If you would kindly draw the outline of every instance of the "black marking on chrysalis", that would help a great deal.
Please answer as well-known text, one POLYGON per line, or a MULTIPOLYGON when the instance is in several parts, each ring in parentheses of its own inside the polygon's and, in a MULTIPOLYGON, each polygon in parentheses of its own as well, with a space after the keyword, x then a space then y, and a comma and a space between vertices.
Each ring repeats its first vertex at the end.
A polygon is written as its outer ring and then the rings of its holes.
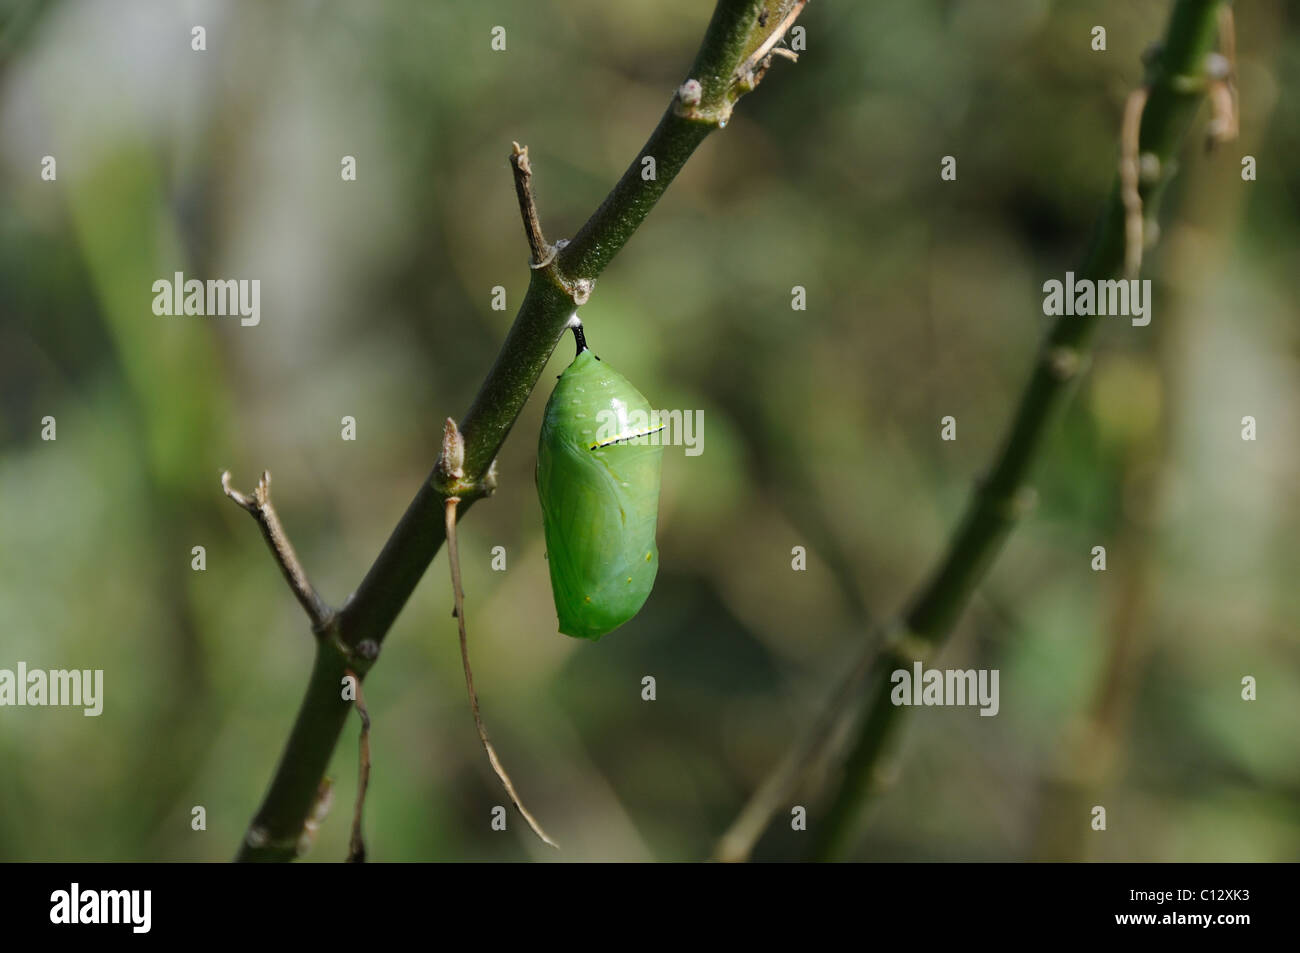
POLYGON ((650 436, 666 430, 666 423, 655 427, 618 435, 607 440, 590 445, 589 450, 593 451, 637 439, 650 436))

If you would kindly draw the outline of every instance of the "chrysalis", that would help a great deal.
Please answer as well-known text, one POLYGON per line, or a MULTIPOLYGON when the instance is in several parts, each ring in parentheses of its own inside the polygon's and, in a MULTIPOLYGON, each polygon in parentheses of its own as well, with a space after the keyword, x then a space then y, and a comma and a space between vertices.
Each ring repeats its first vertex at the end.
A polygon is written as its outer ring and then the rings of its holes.
POLYGON ((595 640, 633 618, 649 596, 659 566, 655 536, 663 449, 655 435, 661 429, 647 400, 623 377, 594 355, 586 344, 580 325, 574 326, 578 355, 560 377, 545 409, 538 451, 537 484, 543 513, 547 554, 560 633, 595 640))

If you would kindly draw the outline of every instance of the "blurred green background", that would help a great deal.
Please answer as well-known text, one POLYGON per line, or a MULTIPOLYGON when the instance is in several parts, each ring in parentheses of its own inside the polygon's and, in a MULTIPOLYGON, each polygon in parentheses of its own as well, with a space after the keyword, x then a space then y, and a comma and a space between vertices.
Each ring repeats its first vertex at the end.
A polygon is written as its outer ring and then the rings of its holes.
MULTIPOLYGON (((635 154, 690 64, 712 5, 699 0, 437 3, 0 1, 0 668, 103 668, 105 710, 0 708, 0 860, 229 860, 266 787, 307 681, 312 637, 251 519, 220 494, 221 467, 246 491, 270 468, 282 519, 319 591, 337 606, 358 582, 435 459, 442 419, 467 409, 528 283, 527 254, 506 159, 512 139, 529 144, 547 237, 571 236, 635 154), (179 269, 191 278, 260 278, 262 321, 153 316, 151 283, 179 269), (358 181, 341 181, 341 156, 357 157, 358 181), (492 26, 507 27, 507 51, 490 50, 492 26), (193 25, 206 26, 207 52, 190 50, 193 25), (57 157, 57 181, 40 179, 42 156, 57 157), (340 440, 342 416, 357 418, 357 441, 340 440), (207 808, 207 831, 191 831, 192 806, 207 808), (508 311, 490 309, 493 286, 507 288, 508 311), (43 416, 57 418, 57 441, 40 440, 43 416), (194 545, 207 547, 207 571, 190 569, 194 545)), ((667 452, 659 529, 662 573, 642 614, 597 645, 557 635, 533 477, 540 410, 571 349, 560 347, 499 458, 500 488, 462 526, 472 658, 487 725, 525 800, 566 850, 554 856, 511 813, 508 833, 489 831, 489 810, 505 801, 475 737, 460 670, 445 554, 440 554, 395 626, 365 687, 375 730, 366 830, 372 859, 699 859, 812 715, 876 619, 899 610, 939 555, 975 479, 992 458, 1044 329, 1040 285, 1076 264, 1113 177, 1120 110, 1170 6, 1156 0, 819 0, 804 13, 808 49, 796 66, 783 61, 700 151, 601 281, 582 315, 595 348, 660 407, 704 410, 704 453, 667 452), (958 181, 939 181, 941 156, 958 158, 958 181), (957 417, 958 440, 939 441, 940 417, 957 417), (1090 50, 1092 26, 1108 28, 1108 50, 1090 50), (794 545, 808 547, 808 571, 791 571, 794 545), (642 676, 657 677, 658 700, 641 701, 642 676), (792 286, 807 288, 807 311, 790 309, 792 286), (489 569, 496 545, 507 548, 507 572, 489 569)), ((1156 295, 1151 327, 1106 318, 1093 364, 1038 470, 1039 509, 1019 527, 937 664, 1001 670, 1001 711, 915 709, 854 857, 880 859, 1294 860, 1300 857, 1299 426, 1300 102, 1300 5, 1252 1, 1237 9, 1242 138, 1210 156, 1193 140, 1164 207, 1162 244, 1147 260, 1156 295), (1107 806, 1109 831, 1089 831, 1091 804, 1107 806), (1241 155, 1258 157, 1258 182, 1240 180, 1241 155), (1108 572, 1089 570, 1093 545, 1107 546, 1108 572), (1258 701, 1240 700, 1242 675, 1258 678, 1258 701), (1258 441, 1240 439, 1242 415, 1258 419, 1258 441)), ((309 860, 345 856, 358 759, 353 718, 334 757, 335 801, 309 860)), ((805 838, 779 816, 758 857, 799 857, 805 838)))

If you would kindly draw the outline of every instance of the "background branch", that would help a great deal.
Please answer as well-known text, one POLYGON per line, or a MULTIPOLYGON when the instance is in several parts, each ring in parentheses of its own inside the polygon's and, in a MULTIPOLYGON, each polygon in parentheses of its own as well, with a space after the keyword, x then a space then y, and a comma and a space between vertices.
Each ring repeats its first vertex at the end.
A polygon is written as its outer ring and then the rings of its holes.
MULTIPOLYGON (((746 860, 777 808, 787 805, 805 779, 807 769, 832 756, 841 736, 853 739, 828 807, 816 824, 815 857, 826 858, 849 846, 857 813, 871 786, 873 773, 903 709, 890 703, 890 672, 937 653, 1016 522, 1033 505, 1034 493, 1027 480, 1052 423, 1060 413, 1087 358, 1098 317, 1066 316, 1057 319, 1044 343, 1000 453, 989 475, 980 483, 941 563, 898 622, 872 632, 866 649, 809 733, 754 795, 717 846, 715 858, 730 861, 746 860)), ((1140 195, 1149 218, 1172 169, 1172 159, 1208 87, 1207 60, 1213 48, 1220 0, 1176 0, 1162 46, 1149 63, 1145 86, 1150 88, 1141 117, 1138 155, 1156 173, 1140 183, 1140 195)), ((1125 266, 1127 213, 1121 182, 1116 181, 1078 278, 1101 280, 1120 274, 1125 266)))
POLYGON ((444 500, 450 496, 460 497, 459 517, 491 490, 490 468, 576 308, 589 297, 597 277, 629 239, 705 137, 725 125, 737 100, 752 87, 734 82, 735 70, 777 30, 787 28, 796 0, 719 0, 688 79, 674 96, 656 129, 602 204, 548 266, 533 270, 525 298, 497 357, 459 428, 464 438, 463 477, 449 478, 436 467, 420 488, 355 593, 339 611, 329 637, 318 640, 315 666, 293 729, 270 787, 238 855, 238 860, 292 860, 298 836, 345 721, 349 706, 340 699, 339 682, 349 668, 363 678, 384 638, 445 539, 444 500), (642 156, 656 159, 656 177, 642 178, 642 156))

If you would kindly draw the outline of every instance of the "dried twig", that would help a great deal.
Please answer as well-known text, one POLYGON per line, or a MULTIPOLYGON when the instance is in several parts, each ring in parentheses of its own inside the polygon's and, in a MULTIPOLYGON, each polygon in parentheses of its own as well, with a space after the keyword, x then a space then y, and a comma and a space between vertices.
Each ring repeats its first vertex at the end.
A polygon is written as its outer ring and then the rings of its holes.
POLYGON ((808 0, 795 0, 787 14, 756 50, 737 68, 731 81, 752 87, 758 83, 770 65, 772 55, 778 55, 797 62, 797 55, 794 51, 776 47, 793 24, 807 4, 808 0))
POLYGON ((476 728, 481 742, 493 769, 509 797, 535 834, 546 844, 557 849, 559 845, 546 834, 540 824, 523 803, 489 739, 481 715, 468 653, 467 638, 456 531, 456 510, 460 500, 456 497, 449 497, 445 502, 445 526, 454 597, 454 614, 458 621, 459 640, 466 684, 476 728))
POLYGON ((356 673, 349 670, 348 674, 354 679, 355 691, 354 705, 361 720, 361 729, 359 739, 359 763, 358 786, 355 803, 349 851, 346 861, 350 863, 361 863, 366 861, 366 849, 364 841, 362 825, 364 805, 369 783, 371 761, 369 739, 371 722, 361 685, 361 678, 356 673))
POLYGON ((255 518, 286 580, 311 620, 313 631, 319 634, 325 631, 335 618, 335 611, 323 601, 310 582, 281 524, 271 501, 271 474, 264 470, 252 496, 246 495, 230 486, 231 473, 225 469, 221 475, 221 484, 225 494, 255 518))
POLYGON ((527 146, 520 146, 519 142, 514 142, 510 159, 516 191, 524 226, 531 252, 531 269, 541 269, 552 262, 559 248, 548 244, 545 240, 531 183, 532 175, 527 146))

